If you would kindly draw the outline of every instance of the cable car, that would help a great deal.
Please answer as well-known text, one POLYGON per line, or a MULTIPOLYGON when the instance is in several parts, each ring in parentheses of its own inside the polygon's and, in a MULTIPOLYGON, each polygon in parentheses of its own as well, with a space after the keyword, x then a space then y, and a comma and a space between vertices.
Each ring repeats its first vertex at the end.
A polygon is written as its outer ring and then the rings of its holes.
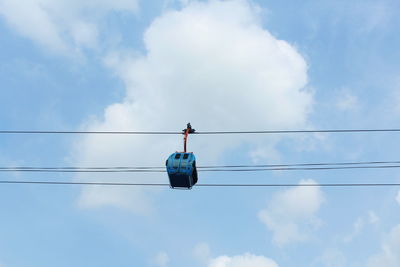
POLYGON ((169 156, 166 162, 166 167, 168 175, 171 188, 190 189, 197 183, 198 179, 196 165, 196 158, 192 152, 186 152, 186 146, 188 135, 196 131, 190 127, 192 126, 188 122, 187 128, 183 130, 184 138, 184 152, 175 152, 169 156))
POLYGON ((171 188, 183 188, 190 189, 196 184, 198 180, 196 166, 196 161, 195 157, 193 153, 177 152, 169 156, 166 162, 166 165, 170 183, 171 188))

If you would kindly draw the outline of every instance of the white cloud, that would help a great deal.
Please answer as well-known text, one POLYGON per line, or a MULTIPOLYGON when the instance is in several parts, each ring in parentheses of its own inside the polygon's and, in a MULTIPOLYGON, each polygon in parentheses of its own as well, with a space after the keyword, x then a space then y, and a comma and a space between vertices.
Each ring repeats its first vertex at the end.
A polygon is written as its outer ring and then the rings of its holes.
POLYGON ((278 264, 274 261, 264 256, 253 255, 249 253, 245 253, 241 255, 230 256, 224 255, 213 258, 210 255, 210 249, 207 243, 202 242, 202 243, 197 244, 193 250, 194 257, 200 261, 202 266, 215 267, 245 267, 249 266, 256 267, 278 267, 278 264))
POLYGON ((360 106, 358 97, 351 92, 350 90, 346 89, 342 89, 339 93, 336 101, 336 105, 339 110, 344 111, 350 111, 359 109, 360 106))
POLYGON ((322 255, 315 260, 311 265, 312 266, 317 266, 322 267, 320 266, 327 267, 342 267, 347 266, 347 260, 343 252, 339 250, 331 248, 329 248, 324 251, 322 255))
POLYGON ((396 225, 391 231, 385 238, 381 246, 381 250, 378 254, 373 256, 369 258, 367 266, 370 267, 383 267, 381 266, 390 267, 396 267, 400 266, 400 225, 396 225))
POLYGON ((193 250, 193 256, 197 259, 202 262, 207 262, 210 257, 210 249, 208 244, 203 242, 196 245, 193 250))
POLYGON ((364 217, 358 217, 353 224, 353 229, 352 233, 349 234, 344 237, 343 240, 346 243, 352 242, 356 237, 360 235, 365 228, 369 225, 374 225, 378 223, 379 223, 380 219, 376 214, 374 211, 368 211, 368 215, 364 217))
POLYGON ((369 33, 373 31, 380 30, 382 31, 389 23, 393 15, 393 9, 387 2, 381 1, 377 2, 373 1, 370 1, 363 3, 354 8, 352 15, 358 17, 358 19, 354 20, 357 23, 359 23, 360 31, 365 33, 369 33))
MULTIPOLYGON (((87 121, 86 130, 181 130, 189 120, 196 130, 283 129, 307 126, 307 120, 312 104, 312 94, 303 89, 307 82, 307 65, 302 56, 289 43, 277 39, 261 26, 257 11, 246 1, 216 1, 202 2, 192 1, 179 11, 168 11, 154 21, 145 32, 144 40, 147 51, 145 55, 129 55, 116 51, 105 58, 105 62, 126 84, 126 96, 122 102, 107 106, 101 119, 87 121)), ((120 136, 116 137, 88 136, 78 142, 72 156, 76 165, 163 165, 168 154, 181 149, 182 136, 120 136)), ((189 149, 196 152, 199 164, 215 163, 227 148, 233 149, 247 142, 257 153, 258 157, 262 156, 260 149, 264 147, 269 150, 280 139, 263 137, 222 136, 209 138, 194 136, 189 138, 189 149)), ((94 200, 90 203, 106 204, 105 199, 109 199, 109 204, 119 206, 113 199, 114 193, 107 197, 106 189, 99 189, 98 194, 102 201, 94 200)), ((120 199, 127 199, 124 205, 147 205, 142 201, 136 200, 128 201, 135 192, 121 192, 120 199)), ((89 197, 84 190, 81 197, 87 201, 96 197, 97 188, 93 188, 89 197)), ((166 182, 166 176, 147 176, 140 179, 160 177, 166 182)))
POLYGON ((365 224, 364 219, 360 217, 354 222, 353 227, 353 232, 350 234, 344 237, 343 241, 347 243, 351 242, 354 238, 360 234, 363 229, 365 224))
MULTIPOLYGON (((113 187, 113 188, 98 186, 99 187, 92 186, 88 186, 83 188, 80 198, 78 200, 78 206, 83 209, 89 209, 101 207, 118 207, 122 209, 136 213, 136 214, 147 215, 151 214, 153 211, 152 201, 149 195, 151 191, 144 191, 140 188, 131 188, 127 187, 123 188, 119 187, 113 187)), ((114 179, 113 182, 119 182, 114 179)), ((96 180, 99 181, 98 177, 96 180)))
POLYGON ((329 7, 331 16, 335 16, 333 21, 337 24, 341 22, 341 23, 351 30, 353 30, 355 34, 360 34, 367 35, 377 31, 385 31, 393 18, 395 9, 389 1, 362 1, 358 2, 346 1, 341 2, 333 1, 326 4, 328 9, 329 7))
POLYGON ((279 152, 275 147, 275 142, 271 142, 268 144, 264 144, 257 147, 250 151, 249 155, 253 163, 259 163, 267 161, 265 160, 272 162, 278 162, 281 160, 281 156, 279 152))
POLYGON ((168 254, 165 252, 163 251, 156 254, 152 261, 154 265, 161 266, 159 267, 164 267, 168 266, 168 264, 170 260, 168 254))
MULTIPOLYGON (((275 194, 266 209, 260 211, 258 215, 259 218, 273 234, 273 242, 279 246, 282 246, 294 242, 306 241, 310 236, 310 233, 317 228, 319 224, 319 220, 315 215, 319 209, 324 200, 323 194, 319 187, 295 187, 275 194)), ((316 184, 316 182, 312 180, 302 180, 299 184, 316 184)))
POLYGON ((85 1, 73 0, 61 0, 57 1, 49 0, 27 0, 22 2, 11 0, 0 0, 0 14, 10 26, 23 36, 30 39, 46 49, 65 54, 78 52, 83 48, 92 48, 97 45, 99 20, 107 14, 113 11, 125 11, 133 13, 137 11, 137 0, 120 0, 110 1, 102 0, 98 1, 92 0, 85 1))
POLYGON ((253 255, 254 254, 244 253, 246 254, 231 257, 227 256, 220 256, 214 259, 210 259, 209 267, 249 267, 247 266, 256 267, 278 267, 278 264, 274 261, 266 257, 253 255))
POLYGON ((375 215, 377 214, 373 211, 369 211, 368 214, 368 220, 370 224, 376 224, 380 222, 380 219, 378 215, 375 215))
POLYGON ((182 5, 184 6, 189 4, 190 0, 178 0, 181 4, 182 5))

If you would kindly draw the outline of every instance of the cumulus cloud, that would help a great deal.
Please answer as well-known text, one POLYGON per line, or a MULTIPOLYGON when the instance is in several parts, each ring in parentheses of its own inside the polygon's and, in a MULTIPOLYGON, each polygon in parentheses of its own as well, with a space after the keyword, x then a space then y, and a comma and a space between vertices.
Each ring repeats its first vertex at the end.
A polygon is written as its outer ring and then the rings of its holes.
POLYGON ((231 257, 227 256, 220 256, 214 259, 210 259, 209 267, 246 267, 250 266, 255 267, 278 267, 278 264, 274 261, 266 257, 253 255, 253 254, 246 253, 244 254, 231 257))
MULTIPOLYGON (((258 213, 259 218, 273 234, 273 242, 279 246, 282 246, 290 243, 304 241, 308 239, 311 232, 317 228, 320 222, 316 215, 316 214, 324 200, 323 194, 319 187, 296 187, 277 193, 269 203, 267 208, 258 213)), ((300 184, 316 184, 316 182, 310 179, 300 181, 300 184)))
POLYGON ((377 214, 373 211, 369 211, 368 214, 368 222, 371 224, 376 224, 380 222, 380 219, 378 215, 375 215, 377 214))
MULTIPOLYGON (((251 3, 242 0, 226 1, 211 1, 205 2, 191 1, 180 10, 169 10, 153 21, 144 34, 146 53, 142 55, 121 53, 119 50, 109 54, 104 61, 126 85, 126 97, 119 103, 114 103, 106 108, 102 117, 87 122, 83 129, 91 130, 181 130, 189 120, 197 130, 235 129, 285 129, 297 127, 307 127, 307 118, 312 106, 312 94, 304 89, 307 82, 307 63, 294 47, 282 40, 277 39, 261 26, 257 11, 251 3)), ((132 136, 105 137, 101 136, 86 136, 78 142, 72 155, 75 164, 88 165, 163 165, 168 154, 181 149, 183 137, 173 136, 164 137, 132 136)), ((261 153, 262 148, 271 151, 278 138, 255 137, 251 139, 238 136, 206 138, 192 136, 189 142, 189 149, 197 152, 198 164, 215 163, 227 148, 233 149, 247 143, 251 150, 257 151, 250 156, 268 158, 269 154, 261 153)), ((84 190, 81 198, 88 203, 103 205, 109 200, 109 204, 115 204, 113 192, 108 196, 105 189, 94 188, 88 196, 84 190), (100 195, 101 201, 95 200, 97 191, 100 195)), ((128 200, 126 205, 147 205, 137 199, 129 200, 136 191, 121 192, 119 198, 128 200)), ((149 175, 140 179, 153 178, 149 175)), ((149 191, 139 191, 144 194, 149 191)))
POLYGON ((364 219, 360 217, 354 222, 353 227, 353 232, 350 234, 346 236, 345 236, 343 241, 347 243, 351 242, 354 238, 360 234, 363 229, 365 224, 364 219))
MULTIPOLYGON (((83 188, 80 198, 78 200, 78 206, 83 209, 92 209, 102 207, 117 207, 134 213, 143 215, 147 215, 151 214, 154 210, 153 209, 152 200, 150 196, 153 191, 145 191, 139 188, 117 188, 119 187, 110 188, 89 186, 83 188)), ((96 179, 98 181, 102 179, 98 176, 96 179)), ((112 181, 117 182, 115 179, 112 181)), ((124 182, 121 179, 120 182, 124 182)))
POLYGON ((400 189, 397 194, 396 199, 397 202, 400 206, 400 189))
POLYGON ((359 101, 357 96, 353 94, 350 90, 344 89, 342 89, 339 93, 336 101, 336 105, 338 109, 342 111, 346 111, 357 110, 360 106, 359 101))
POLYGON ((154 265, 162 267, 164 267, 168 266, 169 261, 169 257, 167 253, 163 251, 156 254, 152 261, 154 265))
POLYGON ((353 224, 353 229, 352 233, 349 234, 344 237, 343 240, 346 244, 354 240, 354 238, 355 238, 360 235, 365 228, 369 225, 374 225, 378 223, 379 223, 380 219, 377 214, 373 211, 368 211, 368 215, 365 217, 361 217, 357 218, 353 224))
POLYGON ((396 267, 400 266, 400 225, 396 225, 391 231, 385 238, 381 246, 381 251, 377 254, 369 258, 367 266, 370 267, 379 267, 383 266, 388 267, 396 267))
POLYGON ((339 250, 331 248, 329 248, 324 251, 321 256, 319 256, 311 265, 311 266, 336 267, 342 267, 347 266, 347 260, 343 252, 339 250))
POLYGON ((125 11, 133 13, 137 11, 137 0, 120 0, 110 1, 102 0, 98 1, 92 0, 85 1, 73 0, 61 0, 57 1, 49 0, 27 0, 22 2, 11 0, 0 0, 0 14, 10 26, 23 36, 30 39, 41 46, 47 49, 64 54, 74 52, 83 48, 91 48, 96 47, 99 33, 99 20, 108 13, 115 11, 125 11))
POLYGON ((210 255, 210 248, 208 244, 203 242, 196 245, 193 250, 193 255, 196 259, 200 260, 202 266, 215 267, 245 267, 249 266, 256 267, 278 267, 278 264, 273 260, 261 255, 254 255, 250 253, 245 253, 241 255, 229 256, 223 255, 213 258, 210 255))
POLYGON ((213 258, 210 255, 210 248, 207 243, 202 242, 196 245, 193 251, 193 255, 196 259, 200 260, 202 266, 215 267, 245 267, 249 266, 256 267, 278 267, 278 264, 274 261, 264 256, 253 255, 249 253, 245 253, 242 255, 230 256, 224 255, 213 258))
POLYGON ((353 12, 353 16, 355 15, 359 18, 354 21, 359 24, 359 30, 365 33, 369 33, 372 31, 381 30, 389 24, 390 20, 394 14, 392 9, 388 3, 389 2, 376 2, 372 1, 370 2, 366 2, 359 5, 355 8, 353 12))
POLYGON ((210 257, 210 249, 208 244, 203 242, 196 245, 193 250, 193 256, 197 259, 202 262, 207 262, 210 257))

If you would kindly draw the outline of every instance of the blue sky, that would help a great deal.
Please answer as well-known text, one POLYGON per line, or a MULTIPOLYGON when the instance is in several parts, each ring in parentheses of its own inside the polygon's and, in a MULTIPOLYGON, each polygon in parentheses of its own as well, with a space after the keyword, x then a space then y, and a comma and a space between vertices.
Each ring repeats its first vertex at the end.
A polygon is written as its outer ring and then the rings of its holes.
MULTIPOLYGON (((12 0, 0 0, 0 129, 60 130, 181 130, 189 120, 198 131, 229 130, 367 128, 396 128, 400 121, 400 35, 399 2, 394 0, 370 1, 190 1, 157 0, 73 1, 28 0, 22 4, 12 0)), ((400 266, 400 191, 397 187, 374 188, 195 188, 190 191, 138 188, 110 188, 66 186, 0 185, 0 267, 38 266, 128 266, 289 267, 293 266, 352 267, 400 266)), ((190 136, 189 149, 195 152, 199 165, 394 160, 398 160, 399 136, 395 133, 337 134, 263 136, 190 136)), ((0 139, 0 166, 95 166, 162 165, 169 154, 182 148, 181 137, 171 136, 108 137, 102 136, 2 135, 0 139)), ((310 172, 271 172, 250 174, 202 173, 199 183, 224 182, 332 183, 337 182, 400 182, 400 176, 396 169, 374 170, 369 169, 310 172)), ((91 175, 0 173, 0 179, 61 179, 75 181, 145 181, 166 182, 168 177, 161 175, 91 175)))

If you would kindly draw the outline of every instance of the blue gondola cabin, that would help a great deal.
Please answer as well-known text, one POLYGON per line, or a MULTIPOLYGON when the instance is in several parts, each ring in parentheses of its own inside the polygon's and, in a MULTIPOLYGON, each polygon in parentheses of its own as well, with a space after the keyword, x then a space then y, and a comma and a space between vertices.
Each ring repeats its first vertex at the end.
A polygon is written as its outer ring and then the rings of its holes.
POLYGON ((171 188, 190 189, 196 184, 198 180, 196 166, 196 161, 195 157, 193 153, 177 152, 169 156, 166 162, 166 166, 171 188))

